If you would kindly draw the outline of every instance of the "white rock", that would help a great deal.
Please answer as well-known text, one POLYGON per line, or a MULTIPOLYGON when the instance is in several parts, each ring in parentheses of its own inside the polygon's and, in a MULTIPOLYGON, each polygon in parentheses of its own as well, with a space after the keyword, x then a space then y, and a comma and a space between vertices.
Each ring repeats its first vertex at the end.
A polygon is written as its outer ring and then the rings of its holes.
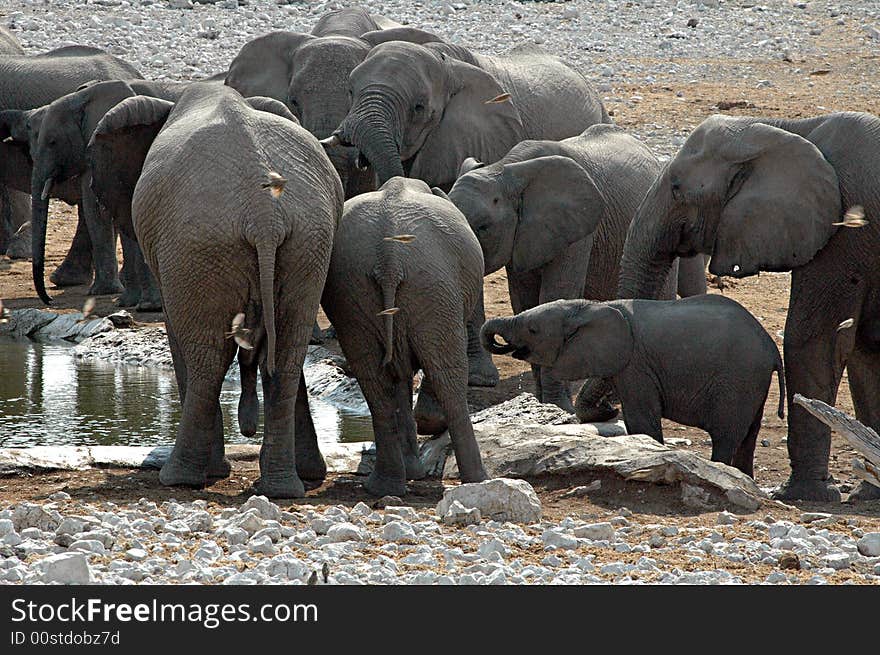
POLYGON ((533 523, 540 521, 541 515, 540 501, 531 485, 524 480, 517 480, 502 478, 498 478, 484 482, 464 484, 446 489, 442 500, 438 503, 436 511, 439 516, 445 516, 453 501, 458 501, 465 508, 479 508, 482 517, 502 521, 508 521, 518 523, 533 523))
POLYGON ((84 551, 97 554, 102 554, 106 552, 106 550, 102 542, 97 540, 89 539, 87 540, 79 540, 72 543, 68 548, 68 550, 75 551, 84 551))
POLYGON ((281 518, 281 510, 279 506, 272 502, 267 497, 260 495, 252 496, 239 508, 240 513, 245 513, 251 509, 256 509, 260 518, 265 519, 279 521, 281 518))
POLYGON ((872 532, 864 535, 857 543, 858 552, 867 557, 880 557, 880 532, 872 532))
POLYGON ((599 522, 601 523, 588 524, 576 527, 574 530, 574 535, 579 538, 583 538, 595 541, 600 540, 612 540, 615 536, 615 528, 608 522, 599 522))
POLYGON ((61 584, 91 584, 94 580, 93 575, 85 555, 81 553, 63 553, 49 556, 37 562, 33 567, 43 582, 49 583, 53 582, 61 584))
POLYGON ((248 548, 250 552, 272 555, 277 554, 277 549, 268 536, 262 536, 262 537, 251 539, 248 544, 248 548))
POLYGON ((125 555, 127 559, 137 562, 145 560, 149 554, 143 549, 139 548, 132 548, 125 551, 125 555))
POLYGON ((355 541, 364 541, 368 538, 366 532, 352 523, 344 522, 333 525, 327 532, 327 536, 332 542, 355 541))
POLYGON ((412 526, 408 523, 404 521, 393 521, 383 526, 383 537, 386 541, 398 543, 414 543, 417 541, 416 534, 412 526))
POLYGON ((444 525, 455 525, 464 526, 481 523, 481 514, 479 508, 465 508, 459 501, 453 501, 448 510, 441 520, 444 525))
POLYGON ((247 531, 240 527, 225 527, 216 532, 217 536, 226 540, 229 545, 237 545, 246 543, 248 539, 248 535, 247 531))
POLYGON ((547 529, 542 534, 542 540, 546 547, 564 549, 576 549, 578 546, 578 541, 575 537, 553 529, 547 529))
POLYGON ((12 520, 8 519, 0 519, 0 538, 4 537, 9 534, 15 532, 15 529, 12 520))
POLYGON ((198 559, 210 562, 214 562, 223 555, 223 550, 215 541, 206 541, 197 549, 193 556, 198 559))
POLYGON ((823 565, 831 569, 840 570, 846 569, 850 567, 852 559, 848 553, 840 552, 827 555, 822 558, 823 565))
POLYGON ((724 511, 719 514, 717 518, 716 523, 720 525, 731 525, 736 524, 739 520, 737 516, 727 511, 724 511))

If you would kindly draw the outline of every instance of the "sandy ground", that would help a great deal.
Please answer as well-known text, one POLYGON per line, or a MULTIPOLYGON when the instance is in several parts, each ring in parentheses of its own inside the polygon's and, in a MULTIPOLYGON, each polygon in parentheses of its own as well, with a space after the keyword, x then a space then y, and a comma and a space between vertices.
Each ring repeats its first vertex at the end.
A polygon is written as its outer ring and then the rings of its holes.
MULTIPOLYGON (((740 103, 737 107, 723 111, 729 114, 804 117, 842 109, 880 113, 880 100, 875 88, 880 55, 847 49, 847 39, 856 39, 856 26, 830 30, 820 38, 827 41, 827 58, 763 61, 705 60, 693 68, 702 72, 688 80, 658 78, 654 84, 615 88, 613 96, 625 101, 607 103, 618 125, 641 133, 652 124, 661 132, 680 133, 693 127, 710 114, 719 112, 718 103, 740 103), (773 80, 772 88, 755 88, 755 78, 773 80)), ((789 295, 789 274, 764 274, 743 280, 725 280, 726 289, 711 288, 711 293, 724 293, 750 309, 782 348, 777 332, 784 328, 789 295)), ((785 442, 787 424, 776 416, 778 388, 774 377, 766 407, 756 455, 756 479, 763 488, 781 484, 788 477, 789 467, 785 442)), ((29 261, 12 261, 0 256, 0 296, 11 309, 43 306, 33 291, 29 261)), ((525 366, 509 358, 497 357, 502 380, 495 389, 471 389, 470 400, 475 409, 499 402, 533 387, 525 366)), ((75 226, 75 212, 61 203, 53 203, 49 224, 46 275, 63 259, 75 226)), ((178 495, 159 488, 152 473, 94 472, 105 480, 91 480, 111 495, 117 481, 131 479, 135 487, 122 485, 120 494, 140 489, 140 494, 178 495)), ((830 468, 845 492, 857 484, 849 463, 853 452, 841 437, 834 435, 830 468)), ((504 271, 489 276, 485 282, 487 317, 511 314, 504 271)), ((710 444, 705 432, 664 421, 665 435, 691 441, 681 445, 709 456, 710 444)), ((86 287, 50 290, 58 310, 78 310, 84 302, 86 287)), ((2 480, 2 498, 18 493, 30 497, 36 492, 31 483, 22 486, 13 481, 2 480)), ((845 374, 836 403, 843 411, 854 412, 845 374)), ((880 502, 860 504, 858 513, 877 516, 880 512, 880 502)), ((97 314, 112 312, 112 297, 98 298, 97 314)), ((609 497, 595 500, 601 507, 618 506, 612 490, 609 497)), ((146 322, 161 321, 161 314, 139 314, 135 319, 146 322)), ((220 493, 237 493, 235 480, 220 485, 233 487, 220 493)), ((426 495, 432 497, 439 493, 437 487, 428 485, 426 495)), ((46 480, 48 487, 75 483, 60 479, 57 484, 46 480)), ((545 490, 541 492, 554 504, 555 494, 545 490)), ((665 513, 660 505, 646 511, 665 513)), ((577 502, 577 511, 584 511, 583 500, 577 502)), ((422 486, 415 485, 413 492, 420 495, 422 486)), ((331 486, 347 483, 330 481, 331 486)))

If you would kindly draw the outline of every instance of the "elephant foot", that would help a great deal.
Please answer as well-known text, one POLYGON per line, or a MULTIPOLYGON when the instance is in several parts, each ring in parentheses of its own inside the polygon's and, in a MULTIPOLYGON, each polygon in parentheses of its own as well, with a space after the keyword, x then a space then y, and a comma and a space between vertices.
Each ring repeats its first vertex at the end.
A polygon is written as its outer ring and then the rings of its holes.
POLYGON ((138 289, 125 288, 123 292, 115 302, 116 306, 125 308, 128 307, 133 307, 139 304, 141 294, 138 289))
POLYGON ((469 354, 468 363, 469 367, 468 376, 468 386, 479 387, 496 387, 500 379, 497 368, 494 364, 490 355, 484 351, 480 351, 480 353, 469 354))
POLYGON ((570 398, 564 396, 554 398, 548 398, 542 399, 542 402, 546 404, 552 404, 572 414, 575 414, 575 408, 570 398))
POLYGON ((243 437, 252 438, 256 435, 257 429, 256 416, 244 415, 240 410, 238 416, 239 430, 243 437))
POLYGON ((65 260, 50 276, 50 282, 57 287, 65 287, 89 284, 92 280, 93 274, 91 268, 84 268, 71 263, 65 260))
POLYGON ((300 498, 305 496, 305 488, 303 482, 296 473, 268 477, 264 475, 254 483, 253 488, 256 493, 272 498, 300 498))
POLYGON ((161 298, 142 297, 137 304, 136 309, 139 312, 162 312, 163 307, 161 298))
POLYGON ((462 483, 479 483, 490 479, 490 478, 483 467, 469 471, 463 470, 461 466, 459 466, 459 476, 462 483))
POLYGON ((619 410, 606 400, 602 400, 599 404, 587 407, 578 406, 575 412, 579 421, 582 423, 606 422, 615 419, 619 414, 619 410))
POLYGON ((320 345, 324 343, 324 339, 323 332, 316 322, 313 326, 312 332, 309 343, 311 345, 320 345))
POLYGON ((296 458, 296 466, 299 477, 305 481, 315 482, 316 481, 321 482, 326 478, 327 470, 326 464, 321 454, 317 453, 297 453, 296 458))
POLYGON ((424 465, 416 455, 404 455, 404 461, 407 480, 422 480, 428 475, 424 465))
POLYGON ((180 486, 200 489, 206 486, 207 478, 205 469, 191 466, 181 462, 172 456, 160 469, 159 478, 162 485, 169 486, 180 486))
POLYGON ((98 281, 96 280, 89 289, 88 294, 92 296, 111 295, 121 293, 125 290, 121 283, 117 280, 98 281))
POLYGON ((772 496, 775 500, 788 501, 797 501, 795 500, 839 503, 841 499, 840 492, 830 479, 797 479, 790 477, 772 496))
POLYGON ((448 424, 445 414, 440 406, 430 393, 420 392, 414 411, 414 417, 418 434, 431 435, 437 435, 447 430, 448 424))
POLYGON ((849 495, 847 502, 856 502, 876 500, 880 499, 880 487, 875 486, 865 481, 862 481, 857 489, 849 495))
POLYGON ((397 477, 388 477, 377 475, 375 470, 364 483, 365 490, 370 494, 377 497, 388 496, 396 496, 401 497, 405 496, 407 491, 405 481, 397 477))
POLYGON ((232 466, 229 460, 224 456, 216 461, 212 460, 209 464, 206 475, 211 479, 223 479, 229 477, 232 469, 232 466))

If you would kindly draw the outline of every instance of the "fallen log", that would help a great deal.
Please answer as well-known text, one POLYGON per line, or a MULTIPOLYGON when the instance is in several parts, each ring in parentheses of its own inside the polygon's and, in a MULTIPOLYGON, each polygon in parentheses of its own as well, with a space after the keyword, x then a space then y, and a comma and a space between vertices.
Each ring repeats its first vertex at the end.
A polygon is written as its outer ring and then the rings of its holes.
POLYGON ((856 475, 867 482, 880 488, 880 436, 875 431, 849 415, 821 401, 807 398, 799 394, 794 394, 793 402, 801 406, 813 416, 841 434, 859 454, 864 457, 865 461, 854 459, 852 463, 856 475))

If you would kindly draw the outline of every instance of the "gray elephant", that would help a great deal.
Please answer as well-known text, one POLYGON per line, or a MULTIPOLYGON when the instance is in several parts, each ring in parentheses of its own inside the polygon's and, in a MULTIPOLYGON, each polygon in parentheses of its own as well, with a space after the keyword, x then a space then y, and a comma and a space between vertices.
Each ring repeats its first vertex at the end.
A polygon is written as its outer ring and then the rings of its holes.
POLYGON ((304 496, 303 478, 325 472, 313 428, 310 435, 300 429, 306 419, 295 410, 306 401, 301 369, 328 268, 333 239, 343 204, 341 183, 317 140, 299 125, 282 104, 266 98, 248 102, 232 89, 216 84, 192 84, 175 103, 139 95, 122 101, 106 114, 93 133, 88 155, 93 174, 93 189, 101 202, 133 180, 132 171, 139 171, 131 202, 133 223, 146 260, 159 283, 163 299, 168 335, 183 408, 175 448, 159 474, 162 484, 203 486, 207 478, 229 474, 229 466, 223 456, 223 428, 218 399, 224 375, 241 345, 239 360, 247 386, 255 385, 257 365, 262 369, 265 417, 258 492, 275 497, 304 496))
MULTIPOLYGON (((712 274, 742 277, 765 271, 791 271, 791 296, 783 341, 788 391, 833 404, 844 368, 847 372, 857 419, 880 431, 880 333, 876 328, 880 314, 880 272, 875 262, 880 241, 880 118, 865 113, 839 113, 799 120, 712 116, 695 129, 644 199, 630 227, 622 258, 619 290, 621 298, 650 298, 656 296, 658 275, 677 254, 711 253, 709 269, 712 274), (840 228, 841 222, 854 227, 861 229, 840 228)), ((792 470, 788 481, 777 493, 778 498, 829 501, 841 498, 829 475, 830 430, 799 407, 792 406, 789 396, 788 447, 792 470)), ((864 484, 851 498, 880 497, 880 489, 864 484)))
POLYGON ((561 139, 579 134, 592 124, 611 122, 595 90, 579 72, 533 46, 516 47, 508 56, 495 58, 474 54, 465 48, 442 43, 422 44, 394 41, 377 45, 350 74, 351 109, 331 137, 322 141, 328 148, 354 145, 375 170, 380 184, 395 176, 407 174, 448 191, 455 179, 461 163, 468 157, 493 162, 501 159, 510 148, 524 139, 561 139))
MULTIPOLYGON (((439 37, 403 26, 358 7, 352 7, 325 14, 316 24, 310 34, 290 32, 272 32, 246 43, 231 63, 225 83, 246 96, 267 96, 286 103, 302 125, 320 139, 327 138, 345 117, 351 105, 348 82, 350 72, 362 62, 374 45, 389 40, 440 41, 439 37)), ((358 165, 356 148, 339 149, 328 152, 341 179, 347 198, 376 189, 375 176, 372 170, 358 165)))
POLYGON ((462 480, 468 483, 487 479, 469 417, 467 399, 466 319, 471 313, 481 290, 483 264, 479 245, 460 212, 445 198, 436 196, 424 182, 395 177, 378 190, 347 201, 336 239, 322 305, 337 331, 339 343, 371 409, 377 449, 377 467, 364 486, 372 495, 405 494, 407 478, 421 478, 425 473, 419 461, 412 405, 413 372, 420 367, 425 375, 421 394, 430 394, 445 412, 462 480))
MULTIPOLYGON (((99 49, 85 46, 69 46, 38 55, 0 55, 0 113, 9 110, 38 110, 61 96, 74 91, 82 84, 92 80, 131 79, 142 77, 136 69, 120 59, 99 49)), ((122 290, 116 265, 115 247, 94 217, 95 207, 78 207, 80 218, 75 236, 67 257, 50 278, 55 285, 64 286, 90 283, 94 266, 94 282, 90 290, 92 294, 115 293, 122 290), (98 231, 90 235, 91 226, 98 231)), ((22 132, 28 124, 35 125, 41 118, 30 113, 26 119, 10 117, 18 126, 0 123, 0 183, 31 195, 29 145, 36 132, 22 132)), ((69 188, 60 197, 74 204, 79 204, 78 192, 69 188)))
MULTIPOLYGON (((30 220, 30 202, 26 194, 10 189, 6 186, 0 185, 0 253, 6 253, 11 238, 24 223, 30 220)), ((0 55, 23 55, 24 51, 15 36, 4 27, 0 26, 0 55)))
POLYGON ((92 234, 99 233, 112 240, 115 266, 115 227, 120 234, 125 262, 124 281, 125 289, 117 304, 122 307, 137 306, 138 311, 161 311, 161 297, 153 277, 142 256, 131 221, 130 198, 118 206, 106 208, 97 204, 91 186, 91 174, 86 159, 86 147, 97 124, 107 111, 126 98, 141 94, 175 102, 187 87, 187 83, 138 80, 87 83, 78 90, 57 99, 43 109, 20 112, 11 111, 0 115, 0 120, 20 120, 28 123, 30 135, 30 156, 33 162, 31 186, 33 201, 32 251, 34 255, 35 284, 42 298, 46 290, 42 282, 49 195, 55 185, 79 185, 79 203, 87 209, 86 216, 92 234), (40 113, 39 128, 34 126, 29 114, 40 113))
POLYGON ((708 431, 712 441, 712 460, 731 465, 753 477, 753 457, 772 374, 776 370, 780 389, 778 416, 784 417, 785 386, 782 361, 773 339, 747 310, 731 299, 716 295, 703 295, 676 301, 622 300, 603 302, 560 300, 541 305, 512 317, 489 320, 480 331, 484 347, 496 354, 506 354, 550 369, 558 378, 570 380, 588 377, 608 377, 621 397, 627 431, 631 434, 648 434, 663 443, 661 417, 708 431))
MULTIPOLYGON (((448 196, 467 218, 482 247, 486 275, 506 266, 512 308, 515 314, 552 300, 583 298, 595 300, 615 299, 620 258, 630 220, 660 171, 660 165, 646 146, 613 125, 600 124, 589 127, 581 135, 560 141, 523 141, 493 165, 483 165, 469 158, 448 196)), ((574 412, 568 384, 533 365, 537 398, 574 412)), ((706 292, 702 260, 694 267, 680 269, 679 289, 683 296, 706 292)), ((672 277, 665 297, 675 298, 675 285, 672 277)))

